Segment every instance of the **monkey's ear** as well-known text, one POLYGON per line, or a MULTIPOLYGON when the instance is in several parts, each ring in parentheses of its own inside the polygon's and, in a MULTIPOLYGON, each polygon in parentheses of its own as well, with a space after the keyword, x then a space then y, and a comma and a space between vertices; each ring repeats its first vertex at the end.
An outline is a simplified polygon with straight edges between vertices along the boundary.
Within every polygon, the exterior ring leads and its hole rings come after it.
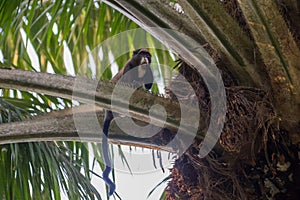
POLYGON ((141 49, 142 48, 138 49, 137 49, 133 51, 133 56, 138 54, 141 49))

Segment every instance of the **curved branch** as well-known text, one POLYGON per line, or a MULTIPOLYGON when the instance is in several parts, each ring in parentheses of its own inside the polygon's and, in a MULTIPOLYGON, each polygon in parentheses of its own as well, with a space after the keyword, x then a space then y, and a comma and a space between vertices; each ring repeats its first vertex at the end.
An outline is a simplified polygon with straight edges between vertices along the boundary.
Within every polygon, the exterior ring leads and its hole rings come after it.
MULTIPOLYGON (((78 101, 82 103, 90 104, 107 109, 113 109, 113 111, 125 115, 128 110, 131 117, 135 118, 148 123, 150 122, 148 112, 152 105, 160 104, 165 109, 167 113, 167 118, 165 121, 163 115, 160 111, 154 112, 154 117, 151 118, 152 125, 161 126, 163 123, 166 128, 178 130, 179 126, 182 132, 195 135, 190 131, 196 128, 203 133, 207 126, 206 124, 200 123, 201 126, 198 128, 191 122, 196 120, 203 122, 207 114, 200 112, 200 119, 189 120, 197 116, 190 116, 190 119, 182 121, 181 116, 181 110, 192 113, 195 108, 180 104, 146 92, 141 90, 136 90, 132 95, 130 101, 130 107, 126 108, 126 101, 121 97, 116 97, 114 100, 114 107, 110 108, 111 100, 111 96, 114 90, 114 84, 107 82, 92 80, 81 77, 73 77, 54 74, 40 73, 30 71, 16 70, 0 69, 0 87, 20 90, 37 92, 78 101)), ((36 134, 35 138, 48 137, 59 137, 63 140, 61 133, 65 129, 56 129, 61 126, 54 127, 53 124, 61 124, 62 122, 56 119, 49 125, 47 120, 37 122, 43 127, 47 125, 50 132, 42 132, 45 129, 33 131, 37 126, 33 124, 28 130, 25 135, 21 134, 23 138, 31 137, 31 134, 36 134), (60 135, 55 135, 56 132, 60 135)), ((66 139, 75 139, 77 131, 71 127, 70 131, 65 132, 66 139)), ((8 131, 9 127, 1 132, 1 137, 4 138, 9 135, 13 136, 14 134, 13 130, 8 131)), ((121 87, 122 95, 126 95, 128 87, 122 86, 117 87, 121 87)), ((18 126, 25 128, 30 121, 25 122, 20 122, 18 126)), ((85 133, 90 139, 94 137, 93 133, 85 133)), ((63 120, 68 124, 70 119, 60 119, 63 120)), ((23 130, 18 128, 17 130, 23 130)))
MULTIPOLYGON (((97 128, 87 124, 85 129, 78 131, 74 122, 74 114, 86 121, 92 120, 95 115, 95 110, 100 124, 103 124, 104 113, 102 108, 86 105, 81 105, 81 106, 49 113, 42 116, 38 116, 32 119, 19 122, 8 123, 0 124, 0 144, 24 142, 47 141, 68 141, 91 142, 101 142, 102 138, 102 132, 97 128)), ((172 153, 175 150, 161 145, 161 141, 148 139, 149 138, 138 138, 130 136, 123 132, 113 123, 110 128, 109 142, 113 144, 119 144, 153 149, 164 150, 172 153)))

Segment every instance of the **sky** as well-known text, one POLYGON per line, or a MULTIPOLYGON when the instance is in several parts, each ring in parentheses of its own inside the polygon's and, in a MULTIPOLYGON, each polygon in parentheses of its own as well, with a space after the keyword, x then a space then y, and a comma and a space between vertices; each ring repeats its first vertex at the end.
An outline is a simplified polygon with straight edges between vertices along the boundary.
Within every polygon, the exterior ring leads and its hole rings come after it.
MULTIPOLYGON (((172 166, 171 161, 168 160, 168 152, 162 152, 162 156, 163 166, 165 170, 164 174, 162 170, 159 165, 159 161, 160 160, 156 159, 156 163, 157 169, 155 169, 153 162, 152 150, 139 148, 134 148, 131 152, 128 147, 123 147, 122 149, 128 162, 130 167, 133 174, 131 174, 128 168, 123 164, 121 159, 117 156, 118 154, 118 150, 116 145, 112 145, 114 146, 114 152, 115 157, 114 162, 115 166, 116 180, 117 193, 121 196, 123 200, 146 200, 149 193, 152 189, 166 177, 169 176, 170 172, 169 170, 172 166)), ((152 200, 158 200, 168 183, 164 183, 147 199, 152 200)))
MULTIPOLYGON (((123 146, 122 149, 129 164, 132 174, 130 172, 127 166, 125 166, 119 156, 118 149, 117 145, 112 145, 113 147, 115 157, 114 160, 114 165, 116 180, 116 191, 122 200, 158 200, 163 192, 167 185, 167 182, 162 184, 148 197, 151 190, 170 174, 170 170, 169 170, 172 166, 173 160, 168 159, 170 153, 161 151, 163 164, 163 168, 166 170, 163 172, 159 164, 159 160, 156 158, 156 162, 157 170, 154 166, 153 161, 152 150, 139 148, 140 147, 129 150, 129 146, 123 146)), ((96 176, 92 176, 92 183, 99 193, 104 200, 106 195, 105 188, 105 184, 103 180, 96 176)), ((102 172, 98 164, 97 163, 93 171, 101 176, 102 172)), ((94 151, 90 150, 90 163, 94 159, 93 152, 94 151)), ((61 196, 63 200, 68 200, 67 196, 62 192, 61 196)), ((115 199, 111 195, 110 200, 115 199)))

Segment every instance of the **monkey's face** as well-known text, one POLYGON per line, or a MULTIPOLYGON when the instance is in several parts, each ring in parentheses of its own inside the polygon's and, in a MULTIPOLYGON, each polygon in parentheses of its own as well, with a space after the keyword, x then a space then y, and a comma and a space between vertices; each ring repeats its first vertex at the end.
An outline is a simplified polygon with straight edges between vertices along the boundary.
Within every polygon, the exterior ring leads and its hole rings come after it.
POLYGON ((144 77, 149 69, 150 69, 151 59, 151 55, 147 49, 138 49, 133 52, 132 60, 136 63, 133 64, 137 67, 138 67, 138 78, 144 78, 144 77))
POLYGON ((149 90, 152 86, 153 82, 153 78, 152 71, 150 67, 151 61, 151 55, 147 49, 138 49, 133 52, 132 58, 128 61, 124 67, 111 81, 114 82, 118 81, 120 78, 122 82, 126 82, 130 83, 134 82, 138 83, 142 83, 147 90, 149 90))
POLYGON ((146 49, 138 49, 134 51, 132 56, 133 66, 137 66, 146 64, 147 65, 151 63, 151 56, 150 52, 146 49))
POLYGON ((146 49, 138 49, 139 50, 135 50, 133 53, 133 57, 136 57, 134 56, 139 57, 137 58, 141 60, 140 61, 139 65, 148 64, 152 63, 151 62, 151 56, 150 52, 146 49))

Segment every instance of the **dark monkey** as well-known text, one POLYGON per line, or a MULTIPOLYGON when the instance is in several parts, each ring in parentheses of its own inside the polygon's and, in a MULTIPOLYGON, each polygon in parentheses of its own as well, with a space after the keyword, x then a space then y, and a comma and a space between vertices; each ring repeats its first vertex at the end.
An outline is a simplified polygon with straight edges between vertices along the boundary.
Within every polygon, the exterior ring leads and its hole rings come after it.
MULTIPOLYGON (((152 72, 150 67, 151 61, 151 55, 147 49, 138 49, 133 52, 132 57, 125 65, 111 80, 112 83, 116 83, 120 80, 122 82, 131 84, 135 82, 142 83, 144 87, 148 90, 152 87, 153 81, 153 77, 152 72), (123 75, 135 67, 139 68, 136 70, 132 70, 128 75, 124 76, 123 75)), ((109 195, 113 194, 115 190, 115 184, 111 179, 110 181, 109 175, 112 169, 111 167, 111 163, 108 152, 108 131, 110 124, 114 118, 112 111, 106 109, 105 114, 103 129, 104 134, 102 140, 102 149, 105 165, 105 169, 103 172, 103 179, 109 187, 109 195)))

